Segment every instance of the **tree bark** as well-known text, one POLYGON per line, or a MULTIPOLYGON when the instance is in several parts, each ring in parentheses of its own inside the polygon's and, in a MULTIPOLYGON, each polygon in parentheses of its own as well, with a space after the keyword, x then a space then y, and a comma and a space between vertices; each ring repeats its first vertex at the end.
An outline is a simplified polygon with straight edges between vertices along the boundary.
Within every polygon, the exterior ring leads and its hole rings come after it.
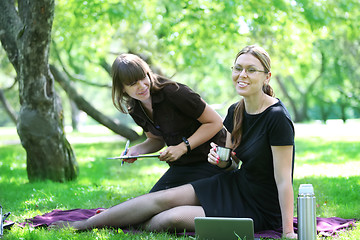
POLYGON ((0 3, 0 39, 9 59, 16 71, 19 81, 20 111, 17 125, 17 129, 22 145, 25 149, 27 154, 27 171, 29 182, 48 179, 61 182, 75 179, 78 175, 78 168, 73 151, 65 136, 62 120, 63 116, 62 106, 54 88, 54 81, 49 69, 48 58, 51 35, 52 24, 54 15, 54 0, 40 0, 34 1, 22 0, 18 0, 16 9, 16 3, 12 0, 2 0, 0 3))
POLYGON ((71 100, 75 102, 75 103, 79 109, 85 112, 94 119, 114 132, 132 141, 139 139, 139 135, 133 130, 122 124, 118 124, 114 122, 114 121, 97 110, 81 96, 77 93, 76 89, 71 86, 71 84, 66 75, 59 71, 55 66, 51 65, 50 68, 53 75, 55 79, 61 86, 65 91, 71 100))
POLYGON ((17 124, 17 114, 10 104, 7 102, 9 101, 7 101, 2 89, 0 89, 0 101, 4 107, 5 111, 9 114, 8 115, 15 125, 17 124))

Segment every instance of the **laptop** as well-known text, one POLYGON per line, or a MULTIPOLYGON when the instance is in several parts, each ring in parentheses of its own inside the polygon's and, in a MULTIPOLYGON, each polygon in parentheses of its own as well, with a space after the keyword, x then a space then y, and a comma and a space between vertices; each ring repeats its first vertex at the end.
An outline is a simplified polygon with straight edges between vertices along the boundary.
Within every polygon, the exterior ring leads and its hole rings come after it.
POLYGON ((251 218, 236 218, 214 217, 197 217, 194 219, 195 223, 195 231, 196 239, 203 240, 255 240, 254 236, 254 232, 253 221, 251 218))

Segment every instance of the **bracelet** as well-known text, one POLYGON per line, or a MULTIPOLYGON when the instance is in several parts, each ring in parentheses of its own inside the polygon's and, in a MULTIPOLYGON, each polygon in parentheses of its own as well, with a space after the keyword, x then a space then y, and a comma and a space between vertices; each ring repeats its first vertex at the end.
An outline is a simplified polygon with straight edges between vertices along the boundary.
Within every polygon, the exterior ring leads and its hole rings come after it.
POLYGON ((187 153, 190 153, 191 149, 189 141, 184 137, 182 139, 183 141, 186 145, 187 149, 187 153))
POLYGON ((227 164, 224 168, 225 169, 229 168, 232 164, 232 160, 233 161, 231 157, 230 158, 227 164))

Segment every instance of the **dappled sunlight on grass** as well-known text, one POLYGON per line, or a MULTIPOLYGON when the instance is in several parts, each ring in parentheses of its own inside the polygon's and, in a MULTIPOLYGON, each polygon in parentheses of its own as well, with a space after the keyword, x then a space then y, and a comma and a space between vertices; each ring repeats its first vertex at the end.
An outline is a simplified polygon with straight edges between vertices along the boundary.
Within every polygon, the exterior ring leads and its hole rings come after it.
POLYGON ((358 205, 360 201, 360 177, 358 176, 343 177, 315 176, 308 176, 303 178, 298 178, 298 177, 294 179, 294 187, 295 195, 299 194, 298 193, 298 189, 300 184, 309 183, 313 185, 315 193, 317 206, 316 211, 318 217, 333 217, 335 216, 343 218, 354 218, 360 216, 360 209, 358 205))
POLYGON ((23 184, 28 182, 26 170, 26 154, 24 149, 19 145, 10 145, 12 146, 0 147, 0 157, 1 155, 0 162, 0 183, 11 183, 15 185, 23 184), (6 175, 5 172, 9 172, 6 175))
POLYGON ((143 170, 145 174, 156 174, 161 175, 165 173, 168 168, 168 165, 164 166, 160 166, 162 167, 157 166, 153 166, 153 167, 150 166, 146 168, 143 168, 143 170))
MULTIPOLYGON (((156 158, 140 159, 132 164, 125 164, 121 167, 121 160, 111 160, 106 158, 120 155, 125 145, 125 140, 116 142, 72 144, 80 170, 80 174, 76 180, 64 183, 58 183, 49 181, 28 183, 26 165, 26 154, 21 145, 8 145, 0 147, 0 202, 5 209, 12 212, 10 220, 20 222, 24 220, 56 209, 93 208, 102 207, 107 208, 134 197, 147 193, 156 182, 168 168, 167 163, 161 162, 156 158)), ((360 200, 360 136, 350 135, 353 131, 345 130, 346 136, 334 136, 334 133, 339 134, 340 130, 332 131, 324 136, 318 134, 325 131, 316 129, 323 126, 308 127, 302 124, 302 130, 307 129, 307 136, 303 130, 296 138, 296 152, 294 174, 294 192, 295 200, 298 193, 299 184, 312 183, 315 190, 317 207, 316 212, 318 217, 331 217, 354 218, 360 216, 359 204, 360 200)), ((102 229, 85 232, 75 232, 69 230, 50 232, 45 229, 35 229, 14 227, 8 234, 6 239, 74 239, 110 239, 179 239, 172 235, 149 233, 131 235, 102 229)), ((351 234, 349 238, 338 238, 341 239, 353 239, 351 234)), ((296 201, 294 203, 296 215, 296 201)))
POLYGON ((297 138, 295 143, 296 147, 296 154, 295 161, 299 164, 312 163, 310 164, 325 163, 331 163, 342 164, 348 161, 352 161, 360 159, 360 139, 357 141, 333 141, 325 139, 314 138, 308 137, 310 138, 297 138))
POLYGON ((296 177, 315 176, 328 176, 332 177, 355 176, 359 176, 360 162, 360 141, 353 141, 349 140, 345 141, 330 141, 330 140, 317 137, 310 137, 306 138, 296 138, 296 150, 294 176, 296 177))

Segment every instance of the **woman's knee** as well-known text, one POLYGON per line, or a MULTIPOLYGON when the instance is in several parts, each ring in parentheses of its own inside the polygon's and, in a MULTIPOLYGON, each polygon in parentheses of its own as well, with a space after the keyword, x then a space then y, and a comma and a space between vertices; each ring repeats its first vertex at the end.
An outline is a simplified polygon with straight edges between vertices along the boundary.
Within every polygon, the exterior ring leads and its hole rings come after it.
POLYGON ((155 231, 166 230, 181 230, 183 229, 194 230, 194 218, 200 216, 205 216, 205 212, 201 206, 179 206, 181 207, 176 207, 160 213, 151 218, 145 225, 146 225, 147 230, 155 231))
POLYGON ((196 202, 197 204, 197 199, 194 191, 192 185, 188 184, 186 185, 185 185, 160 191, 155 193, 156 195, 155 201, 159 206, 164 207, 167 209, 173 208, 178 206, 187 205, 195 205, 196 202))
POLYGON ((181 218, 177 212, 172 209, 170 209, 170 210, 162 212, 156 215, 149 220, 145 225, 146 230, 153 231, 173 230, 177 226, 181 225, 181 218))

